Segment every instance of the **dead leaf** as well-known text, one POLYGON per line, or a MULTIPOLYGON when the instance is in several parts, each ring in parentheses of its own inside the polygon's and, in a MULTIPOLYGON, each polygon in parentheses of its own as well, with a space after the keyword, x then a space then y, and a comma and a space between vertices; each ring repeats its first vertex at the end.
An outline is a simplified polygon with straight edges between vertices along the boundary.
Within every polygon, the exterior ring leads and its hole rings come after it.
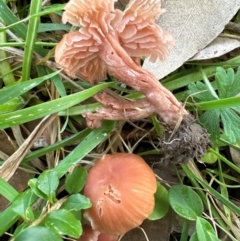
POLYGON ((191 60, 205 60, 214 58, 219 57, 239 47, 240 47, 240 40, 236 39, 229 38, 225 37, 218 37, 215 39, 208 45, 202 50, 197 53, 191 60))
POLYGON ((186 61, 196 54, 200 50, 202 49, 217 37, 221 33, 225 26, 227 24, 240 8, 240 0, 204 0, 197 0, 193 1, 185 0, 178 1, 172 0, 162 0, 162 7, 166 9, 167 12, 162 15, 157 21, 158 24, 173 35, 176 40, 176 44, 171 51, 169 56, 165 62, 150 63, 146 58, 143 67, 147 70, 154 74, 157 79, 160 79, 172 72, 182 65, 186 61))

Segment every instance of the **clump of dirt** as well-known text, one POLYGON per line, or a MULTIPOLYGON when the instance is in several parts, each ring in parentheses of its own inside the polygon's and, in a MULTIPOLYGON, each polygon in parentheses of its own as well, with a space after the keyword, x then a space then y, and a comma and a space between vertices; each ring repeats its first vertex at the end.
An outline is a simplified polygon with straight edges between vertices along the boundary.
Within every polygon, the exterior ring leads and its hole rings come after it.
POLYGON ((202 157, 205 153, 210 146, 211 148, 211 143, 209 139, 209 135, 206 130, 201 127, 194 119, 191 115, 186 115, 180 125, 176 131, 172 129, 166 128, 164 136, 160 141, 160 145, 163 150, 163 156, 161 159, 161 164, 167 165, 172 162, 177 163, 187 163, 190 159, 194 159, 194 158, 198 159, 202 157))

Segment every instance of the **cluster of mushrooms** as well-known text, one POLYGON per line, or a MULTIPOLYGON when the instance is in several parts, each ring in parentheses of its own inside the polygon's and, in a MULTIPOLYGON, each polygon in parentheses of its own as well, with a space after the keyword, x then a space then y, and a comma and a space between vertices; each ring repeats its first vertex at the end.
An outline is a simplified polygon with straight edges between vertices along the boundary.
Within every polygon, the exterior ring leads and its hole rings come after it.
MULTIPOLYGON (((114 3, 118 0, 71 0, 66 4, 62 18, 63 23, 69 23, 75 26, 76 31, 65 34, 55 50, 55 61, 62 67, 66 74, 73 78, 79 78, 94 84, 106 79, 108 74, 130 87, 144 94, 145 98, 133 101, 117 95, 110 91, 104 91, 93 97, 104 105, 93 113, 84 113, 88 126, 92 128, 100 127, 102 119, 117 120, 126 119, 135 120, 147 117, 152 114, 158 114, 163 121, 170 127, 174 127, 180 123, 188 113, 171 92, 164 88, 161 84, 152 74, 141 67, 140 57, 149 57, 149 61, 165 60, 169 53, 169 47, 174 46, 174 39, 170 34, 158 26, 155 21, 164 11, 161 7, 160 0, 130 0, 124 11, 114 8, 114 3)), ((117 237, 138 226, 152 213, 154 206, 154 194, 157 188, 155 176, 152 170, 141 157, 131 154, 122 153, 111 155, 104 155, 89 172, 84 194, 92 201, 92 207, 84 212, 84 216, 89 222, 91 226, 85 226, 80 241, 116 241, 117 237)))
POLYGON ((140 56, 149 57, 150 61, 154 62, 158 59, 163 60, 168 56, 169 49, 174 43, 174 39, 169 33, 162 29, 154 22, 164 11, 161 7, 160 0, 130 0, 124 11, 114 8, 114 3, 118 0, 71 0, 65 5, 65 10, 62 17, 63 23, 69 22, 79 30, 65 34, 63 38, 58 44, 55 51, 55 60, 64 70, 67 74, 73 78, 79 78, 89 82, 95 84, 106 79, 107 73, 123 83, 144 94, 146 98, 133 101, 117 96, 105 92, 95 95, 95 99, 102 103, 103 107, 98 109, 95 113, 85 113, 88 126, 93 128, 100 127, 102 119, 118 120, 123 119, 135 120, 144 118, 154 113, 159 115, 164 122, 170 126, 174 126, 179 123, 187 112, 170 91, 163 87, 159 81, 149 72, 141 68, 140 61, 140 56))
POLYGON ((88 176, 84 190, 84 195, 88 197, 92 203, 92 207, 84 212, 84 217, 90 222, 91 226, 85 226, 83 229, 83 234, 78 241, 102 241, 113 241, 117 240, 118 236, 123 234, 132 229, 137 227, 152 213, 155 203, 154 198, 154 194, 157 188, 157 184, 154 172, 152 170, 140 156, 134 154, 122 153, 118 153, 112 155, 108 154, 104 155, 91 169, 88 176))

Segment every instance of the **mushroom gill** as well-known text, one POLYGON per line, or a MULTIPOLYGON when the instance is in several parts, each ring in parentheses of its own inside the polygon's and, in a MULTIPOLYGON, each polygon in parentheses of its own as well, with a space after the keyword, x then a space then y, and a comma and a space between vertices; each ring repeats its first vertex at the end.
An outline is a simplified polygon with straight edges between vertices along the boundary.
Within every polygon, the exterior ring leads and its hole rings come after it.
POLYGON ((154 62, 158 59, 164 61, 167 57, 169 53, 169 47, 174 45, 174 39, 168 32, 164 30, 154 22, 164 11, 161 7, 159 0, 147 1, 149 0, 138 0, 140 1, 131 0, 124 11, 123 17, 121 21, 116 28, 119 34, 119 41, 122 46, 130 56, 135 57, 143 57, 141 56, 150 57, 150 62, 154 62))
MULTIPOLYGON (((154 23, 154 19, 160 15, 163 11, 160 6, 160 0, 131 0, 123 13, 121 10, 114 10, 114 4, 115 0, 71 0, 67 3, 63 17, 63 23, 69 22, 80 27, 79 32, 66 34, 63 39, 58 45, 56 49, 56 62, 62 66, 67 74, 73 77, 79 77, 91 83, 96 83, 104 79, 108 73, 127 85, 144 94, 153 108, 169 126, 174 126, 182 120, 182 116, 187 113, 186 111, 170 91, 163 87, 159 81, 150 73, 139 66, 131 57, 149 56, 151 61, 155 61, 157 59, 164 60, 168 54, 168 49, 174 42, 171 36, 154 23)), ((113 113, 116 109, 107 109, 113 113)), ((110 120, 112 115, 108 114, 110 120)), ((92 120, 88 123, 95 123, 92 120)), ((125 112, 123 107, 121 112, 125 112)), ((123 115, 126 117, 131 115, 123 115)), ((121 119, 121 114, 118 118, 121 119)))

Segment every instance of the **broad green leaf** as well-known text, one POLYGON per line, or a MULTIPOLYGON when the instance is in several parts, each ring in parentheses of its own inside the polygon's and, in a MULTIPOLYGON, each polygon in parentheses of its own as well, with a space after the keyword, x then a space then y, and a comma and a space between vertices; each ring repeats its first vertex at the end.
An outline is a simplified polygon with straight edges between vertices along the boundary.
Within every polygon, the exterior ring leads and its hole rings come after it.
POLYGON ((92 205, 90 199, 84 196, 85 195, 78 194, 74 194, 70 196, 66 200, 61 207, 61 209, 65 209, 71 211, 78 211, 83 209, 87 209, 91 207, 92 205))
POLYGON ((204 219, 200 217, 197 217, 196 224, 196 231, 198 239, 198 240, 205 241, 220 241, 220 239, 219 239, 215 236, 215 232, 210 223, 204 219))
POLYGON ((188 241, 199 241, 198 236, 197 238, 197 233, 195 231, 190 238, 190 240, 188 241))
POLYGON ((80 192, 84 186, 86 181, 87 176, 87 172, 85 168, 78 166, 80 167, 75 167, 73 171, 67 175, 65 183, 66 189, 69 194, 72 194, 80 192))
POLYGON ((31 227, 24 230, 15 238, 15 241, 34 241, 32 240, 39 241, 63 241, 63 239, 56 233, 50 229, 43 227, 38 226, 36 227, 31 227))
POLYGON ((213 153, 208 151, 208 153, 207 151, 201 159, 201 161, 208 164, 212 164, 216 162, 217 160, 217 156, 213 153))
POLYGON ((189 87, 189 91, 187 93, 188 95, 192 95, 194 99, 196 99, 198 101, 209 101, 217 99, 211 94, 206 85, 206 84, 203 83, 198 81, 199 82, 189 84, 188 89, 189 87))
POLYGON ((229 109, 221 109, 221 118, 223 123, 224 129, 224 134, 231 143, 235 143, 240 142, 240 118, 233 110, 229 109))
POLYGON ((239 100, 237 96, 240 92, 240 66, 235 74, 233 69, 229 68, 226 72, 223 68, 219 67, 216 69, 215 80, 216 78, 217 88, 218 93, 220 100, 215 100, 210 98, 210 91, 205 92, 207 93, 201 92, 208 89, 207 85, 200 82, 190 84, 188 93, 192 95, 196 102, 199 102, 199 110, 203 109, 203 105, 205 105, 205 110, 208 110, 200 116, 200 121, 203 125, 208 131, 211 135, 211 139, 215 142, 220 138, 220 134, 222 134, 222 129, 225 130, 223 134, 230 143, 234 144, 240 141, 240 118, 238 114, 237 114, 240 110, 239 100), (221 121, 224 128, 220 127, 221 121))
POLYGON ((239 67, 235 75, 233 68, 229 68, 226 72, 222 67, 218 67, 216 70, 216 74, 215 77, 217 82, 219 97, 222 99, 230 97, 233 97, 240 93, 240 69, 239 67))
POLYGON ((32 178, 34 179, 30 179, 28 182, 28 186, 29 185, 33 193, 39 197, 43 199, 48 199, 48 196, 39 189, 37 185, 38 183, 38 179, 36 178, 32 178))
POLYGON ((52 203, 55 201, 56 201, 56 191, 59 184, 59 181, 57 172, 53 169, 51 170, 47 170, 40 174, 37 181, 37 186, 41 192, 42 190, 42 192, 47 195, 49 201, 52 203))
POLYGON ((220 112, 217 108, 216 110, 211 110, 207 111, 201 115, 200 119, 200 123, 207 129, 210 135, 210 140, 211 138, 215 143, 220 136, 220 125, 219 120, 220 116, 220 112))
POLYGON ((43 223, 45 226, 53 230, 54 230, 61 235, 67 235, 74 238, 78 238, 82 233, 82 227, 80 221, 75 218, 73 214, 69 211, 64 209, 60 209, 47 214, 47 215, 44 220, 43 223))
POLYGON ((33 221, 34 219, 34 215, 31 206, 33 194, 32 193, 29 189, 26 193, 20 193, 14 200, 12 204, 12 210, 20 216, 25 220, 28 221, 33 221))
POLYGON ((203 211, 203 204, 201 199, 198 194, 189 187, 184 185, 173 185, 169 190, 169 201, 172 208, 178 215, 189 220, 196 220, 199 215, 200 217, 203 211))
POLYGON ((166 188, 158 182, 157 185, 157 190, 154 196, 155 200, 155 205, 154 209, 152 213, 147 219, 154 220, 160 219, 166 215, 169 209, 168 192, 166 188))
POLYGON ((22 222, 21 224, 17 226, 17 227, 14 231, 13 238, 14 238, 24 230, 28 228, 30 224, 29 222, 22 222))

